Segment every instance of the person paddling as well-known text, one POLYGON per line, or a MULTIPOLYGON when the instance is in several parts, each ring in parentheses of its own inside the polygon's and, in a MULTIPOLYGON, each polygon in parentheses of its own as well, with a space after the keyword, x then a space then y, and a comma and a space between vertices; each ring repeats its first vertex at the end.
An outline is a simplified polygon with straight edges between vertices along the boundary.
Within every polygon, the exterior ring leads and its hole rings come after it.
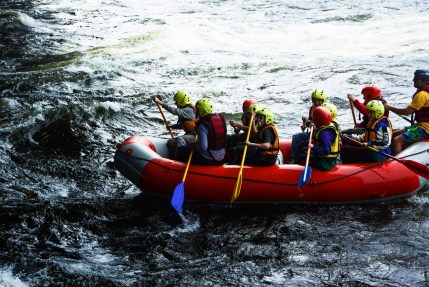
POLYGON ((341 156, 343 163, 372 162, 378 162, 386 159, 386 154, 391 156, 391 149, 390 147, 392 135, 392 125, 389 119, 384 114, 384 107, 382 102, 378 100, 373 100, 366 104, 367 117, 369 121, 363 134, 355 134, 343 135, 343 144, 341 150, 341 156), (358 147, 348 140, 349 137, 362 143, 361 147, 358 147), (370 146, 381 152, 375 152, 365 147, 370 146))
POLYGON ((327 99, 327 92, 322 89, 317 89, 312 92, 311 96, 312 106, 310 107, 308 117, 303 116, 302 118, 301 133, 294 134, 292 137, 291 156, 291 163, 297 162, 298 158, 299 149, 301 145, 300 144, 309 140, 310 136, 309 132, 304 132, 306 128, 307 128, 311 125, 313 117, 313 113, 314 109, 322 105, 327 99))
MULTIPOLYGON (((359 111, 359 119, 362 114, 364 119, 359 123, 357 123, 354 129, 349 129, 342 131, 342 134, 362 134, 369 121, 366 110, 366 106, 370 101, 375 100, 380 100, 383 104, 387 102, 382 96, 382 92, 380 88, 376 86, 367 86, 362 89, 361 94, 363 95, 364 103, 361 102, 357 99, 350 93, 347 94, 348 99, 352 102, 353 106, 359 111)), ((384 116, 389 118, 389 111, 385 109, 384 116)))
POLYGON ((313 143, 308 144, 308 147, 312 149, 312 152, 310 158, 310 165, 323 171, 327 171, 332 169, 336 166, 339 153, 339 133, 332 121, 332 115, 331 111, 324 107, 321 106, 314 109, 313 114, 313 124, 316 128, 313 133, 313 143))
POLYGON ((259 103, 254 99, 247 99, 243 101, 242 107, 242 111, 243 113, 241 117, 241 123, 231 120, 229 122, 230 126, 234 129, 234 134, 228 135, 227 138, 227 147, 229 148, 233 148, 240 144, 242 144, 245 140, 249 124, 251 113, 248 112, 250 106, 254 105, 259 103))
POLYGON ((245 163, 253 165, 267 166, 272 165, 276 163, 279 152, 279 138, 276 127, 274 124, 274 115, 268 108, 260 107, 261 108, 256 107, 256 109, 252 112, 255 114, 256 120, 252 124, 251 128, 257 135, 256 139, 252 142, 247 140, 245 143, 248 147, 254 148, 253 150, 249 150, 249 154, 246 158, 245 163))
POLYGON ((179 147, 178 154, 178 159, 184 162, 188 160, 191 149, 195 150, 194 151, 191 163, 202 165, 222 165, 224 161, 225 153, 227 129, 225 119, 222 114, 214 113, 213 105, 211 101, 204 98, 197 101, 195 106, 199 117, 199 120, 196 125, 196 132, 198 136, 198 140, 195 142, 187 146, 183 146, 179 147))
POLYGON ((169 139, 167 143, 171 159, 177 159, 177 152, 179 147, 188 145, 195 140, 195 136, 196 134, 195 130, 198 119, 196 109, 192 102, 191 97, 189 93, 185 91, 178 91, 174 96, 175 106, 166 104, 157 97, 155 96, 153 100, 158 104, 171 113, 178 116, 178 120, 176 124, 170 126, 174 129, 182 129, 186 134, 169 139))

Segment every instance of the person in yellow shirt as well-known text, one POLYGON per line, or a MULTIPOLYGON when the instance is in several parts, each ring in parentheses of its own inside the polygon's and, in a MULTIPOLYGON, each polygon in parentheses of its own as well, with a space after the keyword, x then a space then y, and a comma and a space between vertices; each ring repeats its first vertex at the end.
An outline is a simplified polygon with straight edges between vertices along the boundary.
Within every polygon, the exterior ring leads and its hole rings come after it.
POLYGON ((393 136, 392 149, 393 154, 396 155, 413 142, 424 139, 429 138, 429 70, 420 69, 415 71, 413 80, 414 86, 417 90, 412 99, 411 103, 406 108, 397 108, 385 103, 384 105, 385 109, 389 110, 398 115, 407 116, 414 113, 416 124, 401 129, 401 130, 394 132, 393 136))

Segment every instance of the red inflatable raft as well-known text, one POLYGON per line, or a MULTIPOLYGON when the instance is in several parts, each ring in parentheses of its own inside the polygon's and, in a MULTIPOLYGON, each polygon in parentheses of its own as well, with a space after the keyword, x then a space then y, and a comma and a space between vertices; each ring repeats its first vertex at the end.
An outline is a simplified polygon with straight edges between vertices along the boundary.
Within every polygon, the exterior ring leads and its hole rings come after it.
MULTIPOLYGON (((398 155, 397 158, 404 158, 407 162, 416 163, 424 168, 417 170, 409 165, 399 161, 390 159, 380 163, 340 164, 330 171, 323 171, 313 168, 308 182, 298 189, 298 183, 305 166, 296 164, 279 164, 268 167, 250 166, 244 166, 242 173, 243 177, 241 192, 236 202, 254 203, 260 202, 319 203, 359 203, 389 200, 407 197, 415 194, 428 186, 429 170, 427 166, 429 162, 429 141, 421 141, 412 145, 398 155)), ((115 156, 115 163, 117 170, 142 190, 152 194, 170 198, 175 188, 182 180, 186 164, 178 161, 167 159, 168 151, 166 145, 167 139, 133 136, 118 144, 115 156)), ((205 166, 191 165, 188 172, 184 186, 185 194, 185 201, 230 202, 240 169, 239 165, 226 164, 222 166, 205 166)), ((281 151, 285 160, 289 160, 291 140, 281 140, 281 151)))

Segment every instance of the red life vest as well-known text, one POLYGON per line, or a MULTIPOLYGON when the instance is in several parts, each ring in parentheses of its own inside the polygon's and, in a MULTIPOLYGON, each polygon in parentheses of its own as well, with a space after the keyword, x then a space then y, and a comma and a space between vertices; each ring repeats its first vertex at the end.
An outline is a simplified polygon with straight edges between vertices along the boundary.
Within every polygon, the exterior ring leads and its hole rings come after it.
MULTIPOLYGON (((429 107, 422 107, 421 109, 415 112, 415 120, 418 122, 429 122, 429 107)), ((416 95, 416 94, 422 91, 429 93, 429 85, 427 86, 425 86, 418 90, 413 96, 413 99, 416 95)))
POLYGON ((225 119, 223 115, 215 113, 201 117, 197 123, 197 126, 201 124, 201 123, 205 123, 208 129, 208 149, 214 150, 218 150, 224 148, 225 148, 226 143, 227 129, 225 119))

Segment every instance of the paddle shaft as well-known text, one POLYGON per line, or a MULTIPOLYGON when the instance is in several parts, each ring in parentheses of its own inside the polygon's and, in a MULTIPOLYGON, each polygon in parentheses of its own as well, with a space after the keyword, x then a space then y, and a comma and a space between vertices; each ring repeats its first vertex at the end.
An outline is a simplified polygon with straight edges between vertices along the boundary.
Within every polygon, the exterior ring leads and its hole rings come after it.
POLYGON ((350 98, 349 101, 349 103, 353 118, 354 124, 355 129, 357 126, 356 116, 355 115, 353 102, 350 98))
MULTIPOLYGON (((402 158, 400 159, 389 154, 383 152, 371 146, 367 146, 367 148, 375 152, 381 153, 382 154, 391 159, 403 164, 414 171, 417 174, 427 179, 429 179, 429 168, 425 165, 421 163, 411 160, 404 159, 402 158)), ((349 139, 349 140, 362 146, 363 144, 360 142, 354 139, 347 137, 345 138, 349 139)))
POLYGON ((174 138, 174 136, 169 125, 161 108, 161 105, 158 103, 156 103, 159 110, 161 114, 166 127, 168 130, 170 134, 171 138, 174 138))
MULTIPOLYGON (((185 192, 184 187, 185 181, 188 171, 192 159, 193 153, 193 149, 191 149, 189 156, 184 173, 181 183, 178 184, 173 192, 173 197, 172 195, 171 203, 175 210, 179 213, 181 212, 183 203, 184 201, 184 194, 185 192)), ((196 141, 198 138, 198 134, 195 138, 196 141)))
MULTIPOLYGON (((235 187, 231 201, 232 204, 239 196, 241 190, 242 180, 242 172, 244 164, 248 146, 245 143, 244 148, 241 163, 237 181, 235 187)), ((249 140, 251 131, 253 127, 254 118, 254 114, 253 113, 250 119, 250 120, 246 137, 246 142, 249 140)))
POLYGON ((404 116, 396 114, 397 115, 411 124, 413 124, 413 121, 410 119, 404 116))
MULTIPOLYGON (((400 161, 399 159, 391 155, 381 151, 371 146, 366 146, 366 148, 372 151, 380 153, 386 156, 387 157, 392 158, 392 159, 400 161)), ((361 142, 350 137, 346 136, 347 139, 356 144, 362 147, 364 147, 364 144, 361 142)))
MULTIPOLYGON (((182 182, 185 182, 186 177, 188 172, 188 168, 189 169, 193 154, 194 151, 192 147, 190 153, 190 154, 188 159, 186 167, 184 173, 182 180, 182 182)), ((196 142, 198 139, 198 135, 196 135, 195 140, 196 142)))
MULTIPOLYGON (((311 149, 312 148, 308 147, 305 166, 304 172, 304 176, 303 181, 305 182, 306 180, 308 167, 309 163, 311 149)), ((314 125, 312 125, 310 129, 310 131, 309 146, 312 142, 312 138, 314 127, 314 125)))

